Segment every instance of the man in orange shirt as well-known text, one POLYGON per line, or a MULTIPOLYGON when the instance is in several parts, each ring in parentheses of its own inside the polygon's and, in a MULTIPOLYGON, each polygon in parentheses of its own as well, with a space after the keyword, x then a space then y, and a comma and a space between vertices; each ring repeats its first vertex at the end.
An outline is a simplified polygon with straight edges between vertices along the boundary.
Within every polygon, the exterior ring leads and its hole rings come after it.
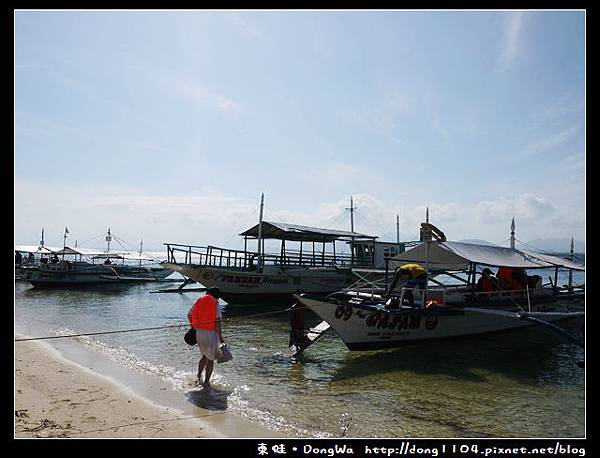
POLYGON ((201 352, 202 356, 199 362, 197 375, 199 384, 201 383, 206 388, 210 386, 210 380, 213 370, 215 361, 220 350, 218 344, 224 342, 221 331, 221 311, 218 301, 221 291, 217 288, 209 288, 204 296, 201 296, 194 304, 188 313, 187 317, 192 327, 196 329, 196 334, 197 344, 201 352), (201 377, 203 370, 205 374, 204 382, 202 382, 201 377))

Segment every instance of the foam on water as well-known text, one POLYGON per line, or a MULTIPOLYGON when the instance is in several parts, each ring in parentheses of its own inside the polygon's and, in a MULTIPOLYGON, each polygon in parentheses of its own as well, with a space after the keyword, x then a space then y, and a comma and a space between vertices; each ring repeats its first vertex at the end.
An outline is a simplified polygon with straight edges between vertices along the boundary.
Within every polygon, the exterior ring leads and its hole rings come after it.
MULTIPOLYGON (((104 355, 119 366, 126 367, 157 378, 168 385, 172 391, 186 393, 197 387, 195 372, 188 370, 181 370, 171 366, 159 364, 154 364, 142 358, 122 347, 115 347, 89 336, 79 336, 72 339, 88 349, 104 355)), ((228 396, 228 410, 261 425, 270 430, 284 432, 293 436, 310 437, 330 437, 329 434, 318 431, 311 431, 294 426, 282 416, 277 416, 270 412, 251 407, 249 402, 244 399, 244 394, 252 390, 248 385, 232 386, 221 374, 215 373, 211 382, 227 391, 231 390, 228 396)), ((56 336, 65 336, 77 334, 77 331, 67 327, 61 327, 56 332, 56 336)))

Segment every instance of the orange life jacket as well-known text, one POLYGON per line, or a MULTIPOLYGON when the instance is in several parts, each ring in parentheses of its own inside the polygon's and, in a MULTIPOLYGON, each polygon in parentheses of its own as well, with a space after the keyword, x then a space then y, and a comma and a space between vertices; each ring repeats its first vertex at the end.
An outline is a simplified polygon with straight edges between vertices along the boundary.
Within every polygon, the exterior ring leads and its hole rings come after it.
POLYGON ((209 294, 206 294, 199 298, 194 304, 192 311, 191 326, 198 329, 216 330, 217 308, 218 301, 209 294))
POLYGON ((504 289, 513 289, 513 287, 512 268, 506 267, 500 267, 498 271, 496 276, 498 280, 500 280, 504 282, 504 289))

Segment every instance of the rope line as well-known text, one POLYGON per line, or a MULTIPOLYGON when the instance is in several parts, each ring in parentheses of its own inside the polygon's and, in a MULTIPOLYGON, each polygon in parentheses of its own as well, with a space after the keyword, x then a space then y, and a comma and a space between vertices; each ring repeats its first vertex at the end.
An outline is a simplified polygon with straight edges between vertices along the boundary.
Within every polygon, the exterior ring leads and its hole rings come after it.
MULTIPOLYGON (((185 323, 153 327, 137 328, 125 329, 121 330, 105 331, 85 333, 71 334, 55 336, 45 336, 37 337, 19 338, 13 339, 16 342, 43 340, 80 337, 87 336, 102 335, 122 333, 144 331, 165 329, 187 327, 191 325, 187 322, 185 323)), ((201 324, 222 322, 229 321, 236 319, 243 319, 289 312, 293 309, 289 307, 285 309, 269 312, 238 316, 229 318, 224 318, 220 320, 205 321, 194 324, 201 324)), ((304 305, 303 307, 296 307, 295 310, 310 308, 304 305)))

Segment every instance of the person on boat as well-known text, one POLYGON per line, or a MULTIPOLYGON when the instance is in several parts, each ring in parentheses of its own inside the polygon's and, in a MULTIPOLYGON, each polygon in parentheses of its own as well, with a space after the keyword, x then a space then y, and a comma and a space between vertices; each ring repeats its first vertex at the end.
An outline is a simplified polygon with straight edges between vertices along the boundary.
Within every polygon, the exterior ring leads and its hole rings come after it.
POLYGON ((187 317, 191 326, 196 329, 196 338, 198 346, 202 355, 198 365, 198 383, 203 385, 206 388, 210 386, 210 379, 212 375, 214 364, 220 350, 220 343, 224 343, 221 331, 221 323, 222 315, 221 308, 218 302, 220 295, 220 289, 213 287, 207 290, 206 294, 198 299, 189 311, 187 317), (201 378, 203 370, 205 373, 203 382, 201 378))
POLYGON ((104 265, 108 265, 112 264, 109 258, 108 258, 104 261, 104 265))
POLYGON ((414 298, 413 289, 425 290, 427 285, 427 270, 419 264, 409 263, 410 264, 405 264, 399 267, 396 273, 394 280, 390 289, 391 292, 399 282, 402 287, 407 288, 405 293, 403 302, 406 301, 410 306, 414 306, 414 298))
POLYGON ((500 267, 496 275, 498 280, 499 289, 515 291, 514 295, 519 293, 526 288, 527 282, 527 277, 525 269, 521 268, 504 267, 500 267))
POLYGON ((496 276, 498 284, 498 289, 503 290, 510 290, 514 288, 512 288, 513 278, 512 273, 513 269, 510 267, 499 267, 496 276))
POLYGON ((513 290, 517 290, 521 291, 527 288, 527 275, 525 269, 521 268, 514 268, 512 272, 512 280, 513 290))
POLYGON ((527 276, 527 282, 528 288, 534 289, 537 288, 541 287, 542 279, 543 278, 539 275, 533 275, 531 276, 527 276))
POLYGON ((490 298, 490 293, 498 289, 498 280, 493 276, 493 272, 488 268, 484 268, 482 272, 481 271, 481 276, 477 283, 476 287, 477 291, 484 293, 480 295, 480 298, 485 300, 490 298))

